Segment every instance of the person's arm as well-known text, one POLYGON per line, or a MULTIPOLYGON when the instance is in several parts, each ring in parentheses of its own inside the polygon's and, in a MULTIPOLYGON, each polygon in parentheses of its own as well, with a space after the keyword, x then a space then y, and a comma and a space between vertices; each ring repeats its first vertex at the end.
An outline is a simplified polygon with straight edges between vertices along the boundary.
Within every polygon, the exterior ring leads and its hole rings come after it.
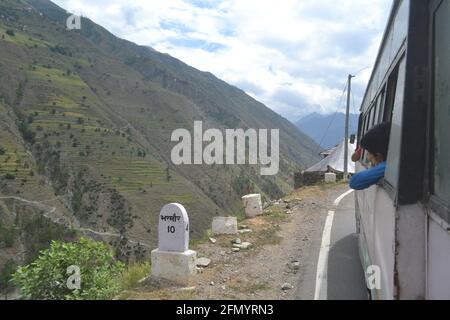
POLYGON ((350 188, 357 190, 364 190, 377 183, 384 177, 385 173, 385 162, 377 166, 367 170, 365 170, 354 175, 351 179, 349 183, 350 188))
POLYGON ((362 148, 360 147, 359 146, 353 154, 352 157, 352 161, 355 162, 359 161, 361 159, 362 153, 362 148))

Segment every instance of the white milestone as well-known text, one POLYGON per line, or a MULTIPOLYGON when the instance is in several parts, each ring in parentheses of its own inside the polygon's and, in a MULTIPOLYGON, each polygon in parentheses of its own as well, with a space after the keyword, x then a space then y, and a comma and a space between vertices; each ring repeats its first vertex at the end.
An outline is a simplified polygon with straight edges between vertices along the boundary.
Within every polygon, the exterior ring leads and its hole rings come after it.
POLYGON ((336 183, 337 179, 336 174, 334 173, 325 173, 325 183, 336 183))
POLYGON ((184 207, 179 204, 168 204, 162 208, 159 219, 159 243, 158 247, 160 251, 175 252, 183 252, 188 250, 189 246, 189 220, 188 215, 184 207))
POLYGON ((181 204, 172 203, 163 207, 159 216, 159 246, 157 250, 152 251, 151 257, 152 263, 152 276, 159 278, 163 278, 183 285, 187 285, 195 273, 196 261, 197 255, 195 251, 189 250, 189 218, 186 210, 181 204))
POLYGON ((221 235, 223 234, 228 235, 237 234, 238 232, 237 218, 235 217, 216 217, 213 219, 212 226, 212 233, 215 235, 221 235))
POLYGON ((247 218, 253 218, 263 213, 262 203, 260 194, 251 194, 242 197, 243 207, 244 205, 245 213, 247 218))

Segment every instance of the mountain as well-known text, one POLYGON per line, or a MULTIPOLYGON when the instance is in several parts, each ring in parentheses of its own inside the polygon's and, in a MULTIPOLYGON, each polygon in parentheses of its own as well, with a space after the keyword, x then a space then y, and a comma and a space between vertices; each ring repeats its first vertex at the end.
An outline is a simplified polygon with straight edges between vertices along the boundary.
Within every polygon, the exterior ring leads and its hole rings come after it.
POLYGON ((199 71, 168 55, 118 38, 88 19, 82 18, 82 30, 66 30, 68 13, 48 0, 0 0, 0 269, 8 263, 19 264, 33 260, 40 248, 47 247, 51 239, 71 239, 82 234, 111 243, 124 261, 145 257, 156 246, 159 209, 168 202, 178 202, 184 205, 189 213, 193 240, 201 238, 215 215, 243 215, 240 196, 249 191, 260 192, 266 198, 278 198, 293 188, 293 172, 317 162, 317 144, 288 121, 243 92, 208 73, 199 71), (197 165, 174 166, 171 161, 171 133, 180 127, 191 131, 196 120, 202 120, 204 128, 280 129, 280 173, 275 176, 260 176, 259 166, 197 165))
MULTIPOLYGON (((328 115, 322 115, 317 113, 313 113, 304 117, 295 123, 298 129, 307 134, 325 149, 329 149, 341 143, 345 135, 345 113, 339 113, 328 115)), ((357 133, 359 115, 354 114, 350 114, 349 130, 350 134, 357 133)))

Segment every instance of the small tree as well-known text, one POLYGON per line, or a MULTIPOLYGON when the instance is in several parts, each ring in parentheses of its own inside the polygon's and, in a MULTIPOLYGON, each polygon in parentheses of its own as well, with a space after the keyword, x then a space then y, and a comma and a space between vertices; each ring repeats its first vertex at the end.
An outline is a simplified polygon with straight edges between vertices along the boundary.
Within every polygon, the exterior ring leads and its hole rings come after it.
POLYGON ((19 125, 19 130, 24 140, 29 143, 34 144, 36 134, 29 128, 28 124, 24 121, 21 121, 19 125))
POLYGON ((13 275, 12 280, 21 290, 21 297, 25 299, 60 300, 66 299, 69 300, 89 300, 110 299, 120 291, 120 278, 121 274, 124 269, 124 265, 120 262, 115 260, 113 252, 106 244, 82 238, 79 242, 71 243, 64 243, 56 241, 52 242, 50 248, 41 252, 40 255, 34 262, 27 266, 19 268, 13 275), (75 266, 79 268, 80 272, 80 289, 75 289, 71 290, 68 285, 69 277, 74 273, 68 273, 68 267, 75 266))

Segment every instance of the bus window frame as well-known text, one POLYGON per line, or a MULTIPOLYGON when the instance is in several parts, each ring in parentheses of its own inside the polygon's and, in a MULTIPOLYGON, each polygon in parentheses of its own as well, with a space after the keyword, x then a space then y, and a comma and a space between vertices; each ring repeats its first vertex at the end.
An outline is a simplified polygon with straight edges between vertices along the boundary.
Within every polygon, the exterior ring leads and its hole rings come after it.
POLYGON ((373 108, 373 115, 372 124, 372 128, 378 124, 377 119, 378 121, 378 109, 379 109, 378 107, 379 101, 381 97, 378 97, 377 101, 373 108))
POLYGON ((392 120, 395 98, 396 94, 398 79, 399 67, 399 63, 402 59, 397 60, 394 68, 388 78, 386 85, 386 96, 385 103, 383 109, 383 122, 391 122, 392 120))
POLYGON ((384 84, 383 89, 380 94, 380 103, 378 107, 377 121, 377 125, 378 124, 382 123, 384 119, 383 118, 385 108, 386 88, 386 84, 385 86, 384 84))
POLYGON ((360 114, 358 120, 358 127, 357 142, 357 146, 361 145, 360 144, 360 141, 363 134, 364 117, 363 114, 360 114))
POLYGON ((369 124, 370 122, 370 126, 369 130, 373 128, 374 126, 376 110, 376 108, 377 100, 370 110, 370 119, 369 124))
MULTIPOLYGON (((382 76, 379 88, 375 91, 375 96, 377 96, 384 91, 383 105, 382 106, 383 111, 379 113, 381 119, 380 123, 389 121, 392 119, 386 119, 386 115, 389 110, 388 106, 389 98, 388 100, 389 86, 390 85, 394 87, 393 98, 395 98, 395 90, 397 86, 398 69, 401 59, 407 59, 407 51, 409 32, 408 33, 400 46, 386 71, 382 76), (392 84, 393 78, 395 75, 395 80, 392 84)), ((363 134, 367 132, 367 116, 374 100, 373 98, 371 102, 366 108, 365 105, 365 100, 370 94, 369 90, 370 90, 376 69, 380 67, 380 61, 382 53, 386 48, 380 48, 372 75, 367 86, 361 108, 361 114, 363 114, 364 118, 363 134)), ((388 195, 394 202, 396 206, 399 191, 391 186, 384 178, 383 182, 378 185, 385 190, 388 195)), ((398 12, 400 5, 399 3, 394 3, 394 8, 391 13, 388 24, 392 27, 391 23, 398 12)), ((362 166, 366 166, 367 151, 363 150, 363 156, 359 161, 362 166)), ((389 34, 386 29, 383 38, 383 43, 385 42, 389 34)), ((393 106, 391 109, 391 117, 393 108, 393 106)))
MULTIPOLYGON (((397 79, 393 80, 398 73, 399 60, 406 59, 405 101, 403 103, 404 112, 402 116, 402 126, 401 131, 403 135, 400 153, 400 170, 398 180, 398 185, 394 188, 384 179, 383 188, 394 203, 394 206, 414 204, 421 202, 425 204, 424 192, 429 177, 426 173, 426 161, 427 156, 426 147, 430 144, 425 139, 427 127, 427 114, 429 110, 429 85, 422 85, 429 82, 429 48, 428 43, 430 36, 429 20, 428 13, 424 16, 424 12, 429 12, 430 1, 409 1, 408 31, 399 49, 391 54, 395 56, 385 74, 381 76, 376 92, 370 87, 374 85, 376 70, 374 70, 368 85, 361 109, 362 114, 367 112, 373 100, 368 103, 367 99, 371 99, 371 92, 374 92, 376 97, 385 87, 386 93, 383 115, 383 121, 387 122, 391 120, 393 106, 391 102, 393 97, 389 97, 391 86, 397 87, 397 79)), ((396 15, 402 2, 395 1, 392 12, 375 65, 375 69, 379 67, 379 62, 385 48, 384 46, 387 38, 390 33, 389 28, 393 28, 396 15)))
POLYGON ((376 103, 374 106, 374 116, 372 121, 372 125, 375 126, 380 122, 378 122, 379 112, 379 105, 381 101, 381 94, 379 94, 377 98, 376 103))
POLYGON ((428 143, 427 156, 427 171, 426 175, 430 181, 427 184, 427 190, 429 197, 426 205, 441 218, 448 223, 450 223, 450 207, 434 194, 434 190, 435 170, 434 166, 435 162, 435 142, 434 138, 435 134, 435 82, 436 70, 435 66, 436 28, 435 20, 436 14, 444 0, 432 0, 430 7, 430 37, 429 41, 430 47, 430 55, 429 59, 430 69, 430 99, 430 106, 428 114, 428 120, 427 139, 428 143))
POLYGON ((408 71, 407 55, 405 53, 397 63, 395 69, 395 85, 393 88, 393 96, 391 114, 388 121, 391 126, 391 133, 389 139, 388 157, 386 158, 387 166, 391 166, 395 164, 397 166, 396 181, 396 187, 393 183, 394 181, 390 182, 390 177, 386 175, 390 172, 386 169, 384 180, 384 185, 387 185, 391 197, 396 205, 398 204, 398 198, 401 178, 402 152, 405 144, 405 140, 403 134, 405 107, 407 103, 406 95, 406 91, 408 71), (401 118, 400 122, 401 124, 400 131, 402 135, 400 139, 398 152, 398 163, 390 163, 389 160, 394 160, 389 158, 393 150, 391 150, 391 143, 393 142, 392 129, 394 113, 394 107, 401 108, 401 118), (399 78, 401 67, 403 67, 403 92, 398 91, 399 87, 399 78), (396 105, 398 97, 401 101, 400 105, 396 105), (401 93, 401 97, 397 95, 401 93))
POLYGON ((367 114, 367 123, 366 134, 371 128, 372 112, 373 108, 371 107, 373 106, 369 107, 367 114))
MULTIPOLYGON (((407 53, 406 46, 407 40, 402 45, 387 74, 385 82, 381 87, 384 92, 385 96, 383 103, 383 113, 379 116, 383 117, 381 122, 391 122, 392 118, 393 106, 389 108, 388 104, 394 102, 396 93, 398 78, 399 68, 400 64, 403 59, 407 60, 407 53), (387 120, 387 116, 389 109, 391 114, 387 120), (389 98, 392 92, 392 102, 389 98)), ((379 186, 383 188, 394 203, 397 207, 398 195, 398 190, 385 179, 383 179, 383 183, 379 186)))
MULTIPOLYGON (((363 118, 362 123, 363 121, 361 134, 360 141, 363 138, 366 133, 367 122, 367 118, 363 113, 363 118)), ((362 151, 361 159, 360 157, 360 162, 361 164, 365 163, 366 154, 366 150, 364 148, 362 151)))
MULTIPOLYGON (((403 59, 407 60, 407 53, 406 46, 407 42, 406 39, 397 53, 395 58, 392 63, 385 75, 383 83, 380 87, 377 93, 378 95, 384 93, 383 103, 382 107, 383 111, 380 115, 381 119, 380 123, 385 122, 390 122, 392 117, 393 107, 389 109, 391 113, 389 119, 386 119, 386 115, 389 108, 388 109, 389 98, 388 100, 390 84, 393 89, 392 96, 393 94, 393 103, 395 100, 395 96, 397 87, 398 75, 400 63, 403 59)), ((397 198, 398 190, 391 185, 383 178, 384 182, 380 186, 384 188, 393 201, 396 202, 397 198)), ((362 137, 368 130, 368 117, 373 104, 372 104, 365 110, 363 110, 364 120, 363 133, 362 137)), ((367 166, 367 152, 363 149, 363 154, 361 158, 360 162, 363 166, 367 166)))
MULTIPOLYGON (((367 124, 365 132, 366 133, 374 127, 374 123, 376 110, 375 109, 378 102, 378 98, 376 99, 375 99, 373 104, 370 106, 366 115, 367 124)), ((369 161, 367 159, 367 153, 365 150, 362 158, 364 165, 368 165, 369 163, 369 161)))
MULTIPOLYGON (((407 52, 406 47, 407 41, 405 40, 398 52, 389 69, 385 76, 384 81, 377 93, 379 94, 384 93, 383 106, 383 112, 379 114, 382 118, 382 122, 390 122, 392 117, 393 107, 391 109, 390 107, 391 115, 388 120, 386 117, 387 111, 390 109, 388 108, 389 98, 388 100, 390 84, 393 88, 393 102, 395 101, 395 97, 397 86, 399 68, 400 64, 403 59, 407 60, 407 52)), ((378 185, 384 189, 389 196, 394 202, 397 206, 398 190, 393 186, 385 179, 382 180, 384 181, 378 185)), ((364 134, 367 132, 367 125, 368 117, 371 107, 370 105, 364 112, 364 121, 365 125, 363 130, 364 134)), ((360 162, 363 166, 367 166, 367 153, 364 149, 364 152, 360 162)))

